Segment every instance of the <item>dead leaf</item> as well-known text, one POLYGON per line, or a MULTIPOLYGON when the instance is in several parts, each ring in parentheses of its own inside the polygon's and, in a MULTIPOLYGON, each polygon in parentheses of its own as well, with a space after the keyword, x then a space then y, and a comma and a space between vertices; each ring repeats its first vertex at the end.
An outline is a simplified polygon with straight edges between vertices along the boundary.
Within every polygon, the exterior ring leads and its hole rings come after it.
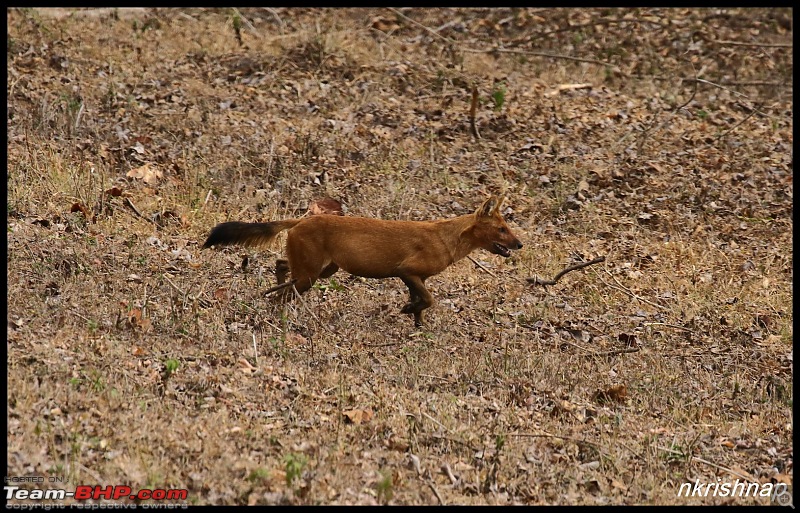
POLYGON ((144 332, 148 331, 151 325, 150 320, 142 316, 142 310, 138 308, 132 308, 128 315, 128 325, 132 328, 139 328, 144 332))
POLYGON ((250 364, 248 360, 243 357, 237 360, 241 371, 247 374, 253 374, 257 373, 259 369, 250 364))
POLYGON ((593 400, 599 403, 618 402, 624 402, 627 397, 627 390, 625 384, 610 387, 606 390, 598 390, 593 396, 593 400))
POLYGON ((135 179, 140 179, 147 184, 153 184, 157 183, 159 179, 163 177, 163 173, 153 165, 149 163, 147 163, 139 167, 131 170, 126 175, 127 177, 135 179))
POLYGON ((369 409, 355 409, 343 412, 343 414, 348 421, 353 424, 359 425, 363 422, 364 423, 369 422, 373 415, 373 412, 369 409))
POLYGON ((90 210, 81 202, 77 202, 72 205, 70 212, 77 212, 81 212, 88 221, 92 218, 90 210))
POLYGON ((400 26, 396 20, 387 19, 379 16, 372 19, 372 28, 383 32, 388 32, 397 30, 400 26))
POLYGON ((326 197, 313 201, 308 208, 309 215, 318 215, 322 214, 337 215, 343 216, 342 204, 338 201, 332 198, 326 197))
POLYGON ((550 97, 555 96, 563 92, 568 91, 584 89, 590 89, 593 87, 592 84, 586 83, 578 83, 574 84, 561 84, 555 89, 545 93, 545 97, 550 97))
POLYGON ((286 334, 285 339, 287 346, 292 345, 303 345, 307 343, 307 339, 301 335, 294 332, 290 332, 286 334))

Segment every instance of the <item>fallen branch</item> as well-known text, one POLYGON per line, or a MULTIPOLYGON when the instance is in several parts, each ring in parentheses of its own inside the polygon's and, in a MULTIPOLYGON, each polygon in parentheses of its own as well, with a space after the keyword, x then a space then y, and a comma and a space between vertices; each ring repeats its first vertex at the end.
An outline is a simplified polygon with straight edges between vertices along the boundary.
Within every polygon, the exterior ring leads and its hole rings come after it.
POLYGON ((663 326, 688 332, 694 331, 683 326, 660 322, 646 322, 642 324, 647 327, 652 326, 663 326))
POLYGON ((264 295, 266 296, 272 294, 272 293, 287 287, 292 286, 295 284, 295 280, 291 280, 286 282, 285 282, 272 287, 266 291, 265 291, 264 295))
MULTIPOLYGON (((577 348, 583 352, 577 356, 588 357, 602 357, 639 352, 641 348, 637 347, 630 347, 623 349, 594 352, 587 349, 578 344, 565 339, 564 342, 567 344, 577 348)), ((533 328, 533 326, 526 324, 521 325, 526 327, 533 328)))
POLYGON ((594 352, 586 353, 579 356, 596 357, 614 356, 616 355, 632 353, 639 352, 641 348, 637 347, 627 348, 623 349, 613 350, 598 352, 594 352))
POLYGON ((701 149, 709 147, 715 144, 725 136, 740 126, 753 116, 759 110, 755 107, 747 116, 733 126, 719 134, 716 138, 702 147, 701 149))
POLYGON ((255 27, 238 9, 234 7, 233 10, 234 12, 251 31, 254 34, 259 37, 261 37, 261 35, 255 27))
POLYGON ((650 20, 631 18, 605 18, 594 20, 589 22, 572 25, 554 30, 531 36, 530 40, 533 41, 540 38, 562 32, 582 29, 582 28, 628 22, 635 23, 649 23, 662 26, 665 24, 655 20, 650 20))
POLYGON ((403 341, 394 341, 392 342, 376 344, 362 344, 366 347, 375 348, 379 348, 393 346, 399 345, 403 343, 403 341))
POLYGON ((412 19, 405 15, 395 8, 389 7, 388 9, 397 15, 410 22, 420 27, 433 35, 446 42, 454 45, 455 41, 440 34, 435 30, 420 23, 412 19))
POLYGON ((440 505, 446 505, 440 494, 436 488, 432 480, 433 479, 426 479, 426 482, 430 488, 437 499, 440 505))
POLYGON ((528 283, 535 285, 543 285, 541 286, 555 285, 559 279, 569 272, 576 270, 605 261, 605 257, 601 256, 587 262, 584 262, 568 267, 557 274, 555 276, 552 280, 547 280, 537 277, 527 278, 528 283))
MULTIPOLYGON (((692 63, 692 67, 695 72, 695 76, 693 81, 694 87, 692 94, 683 104, 673 109, 670 116, 657 126, 659 130, 673 119, 680 110, 684 108, 692 102, 696 96, 699 87, 697 78, 697 74, 692 63)), ((642 131, 638 138, 638 152, 641 153, 643 144, 648 133, 656 127, 656 122, 658 113, 654 113, 652 121, 647 128, 642 131)))
POLYGON ((722 40, 708 39, 709 42, 724 45, 742 46, 751 47, 778 48, 792 48, 794 44, 788 43, 759 43, 743 42, 726 40, 722 40))
POLYGON ((602 283, 608 287, 616 289, 621 291, 625 293, 631 297, 637 300, 650 305, 658 309, 662 310, 666 310, 667 308, 651 301, 636 294, 627 288, 622 285, 611 272, 606 269, 606 272, 612 279, 617 285, 614 285, 607 282, 601 277, 598 277, 602 283))
POLYGON ((691 455, 687 455, 680 451, 661 446, 654 446, 658 449, 673 454, 681 456, 689 456, 691 460, 711 466, 715 468, 729 473, 732 475, 747 481, 755 483, 756 482, 752 476, 747 476, 734 470, 701 458, 691 455))
MULTIPOLYGON (((495 278, 499 278, 496 274, 479 262, 472 257, 468 255, 467 258, 472 261, 475 265, 488 274, 495 278)), ((524 284, 524 282, 515 276, 511 276, 512 279, 520 283, 524 284)))
POLYGON ((467 258, 470 260, 477 266, 485 272, 495 278, 497 278, 497 277, 492 271, 476 260, 472 257, 468 255, 467 258))
POLYGON ((559 60, 568 60, 596 64, 616 68, 615 64, 605 61, 593 59, 569 56, 565 55, 531 51, 498 48, 486 49, 477 49, 465 48, 461 50, 470 53, 503 53, 536 56, 559 60))
MULTIPOLYGON (((508 433, 508 436, 524 438, 553 438, 565 440, 573 442, 577 444, 584 444, 595 448, 599 450, 605 449, 605 447, 586 439, 581 439, 568 436, 545 433, 508 433)), ((606 454, 610 454, 610 452, 605 450, 606 454)))
POLYGON ((125 204, 126 205, 130 208, 141 218, 147 221, 153 222, 152 221, 142 214, 127 196, 124 200, 125 204))

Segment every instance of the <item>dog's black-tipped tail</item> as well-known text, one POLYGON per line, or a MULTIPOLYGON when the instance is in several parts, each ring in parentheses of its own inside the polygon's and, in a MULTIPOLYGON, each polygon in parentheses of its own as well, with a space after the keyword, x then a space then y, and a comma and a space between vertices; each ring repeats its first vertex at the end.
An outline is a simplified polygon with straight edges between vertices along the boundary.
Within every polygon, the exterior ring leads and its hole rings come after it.
POLYGON ((265 223, 227 222, 219 224, 213 228, 203 246, 204 249, 214 246, 239 245, 249 247, 265 246, 271 243, 281 231, 291 228, 300 221, 295 219, 265 223))

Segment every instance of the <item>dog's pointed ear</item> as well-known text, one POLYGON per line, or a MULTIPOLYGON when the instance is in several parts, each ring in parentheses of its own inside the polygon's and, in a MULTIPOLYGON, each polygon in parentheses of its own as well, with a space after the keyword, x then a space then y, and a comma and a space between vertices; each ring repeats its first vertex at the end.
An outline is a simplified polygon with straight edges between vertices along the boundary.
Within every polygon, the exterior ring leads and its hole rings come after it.
POLYGON ((476 210, 475 215, 477 217, 487 217, 492 216, 494 212, 499 206, 498 199, 494 195, 488 199, 476 210))
POLYGON ((498 196, 500 197, 496 197, 496 201, 495 205, 493 209, 493 213, 498 213, 499 215, 499 210, 503 203, 504 203, 505 197, 503 196, 498 196))

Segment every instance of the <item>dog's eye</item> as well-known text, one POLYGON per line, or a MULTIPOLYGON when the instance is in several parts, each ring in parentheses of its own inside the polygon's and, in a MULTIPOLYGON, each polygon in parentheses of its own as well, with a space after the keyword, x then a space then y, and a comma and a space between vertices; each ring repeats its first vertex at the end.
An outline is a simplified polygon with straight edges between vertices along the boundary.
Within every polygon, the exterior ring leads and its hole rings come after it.
POLYGON ((505 234, 507 231, 508 230, 504 227, 501 227, 499 230, 499 232, 505 234))

